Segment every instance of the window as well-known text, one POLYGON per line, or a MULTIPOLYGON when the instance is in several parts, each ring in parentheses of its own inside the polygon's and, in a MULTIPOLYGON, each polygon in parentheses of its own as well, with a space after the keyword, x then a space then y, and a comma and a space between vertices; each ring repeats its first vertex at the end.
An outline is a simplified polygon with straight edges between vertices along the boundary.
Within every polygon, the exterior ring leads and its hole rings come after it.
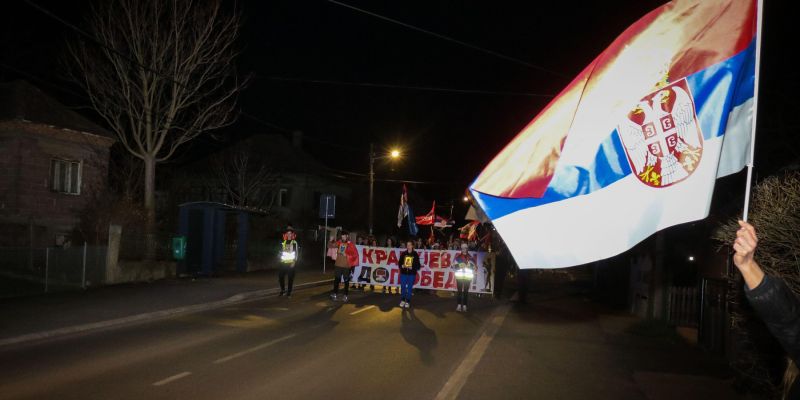
POLYGON ((80 194, 81 178, 81 174, 82 170, 80 161, 71 161, 55 159, 51 161, 51 190, 62 193, 74 194, 76 195, 80 194))
POLYGON ((281 207, 288 207, 289 201, 289 190, 285 188, 283 188, 279 190, 278 195, 278 206, 281 207))

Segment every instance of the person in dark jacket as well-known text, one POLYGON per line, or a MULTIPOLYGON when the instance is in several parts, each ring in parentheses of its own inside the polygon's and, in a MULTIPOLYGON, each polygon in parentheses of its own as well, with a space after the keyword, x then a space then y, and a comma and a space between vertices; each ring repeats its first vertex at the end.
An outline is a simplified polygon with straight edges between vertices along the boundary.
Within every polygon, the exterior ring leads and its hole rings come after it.
MULTIPOLYGON (((782 279, 770 276, 764 273, 754 258, 755 251, 758 243, 758 238, 754 227, 747 222, 739 221, 740 226, 733 247, 735 251, 733 259, 734 263, 743 276, 745 283, 745 294, 752 306, 771 332, 783 347, 791 361, 797 364, 800 359, 800 301, 782 279)), ((790 399, 800 399, 800 380, 795 380, 784 397, 790 399)))
POLYGON ((399 260, 400 274, 401 298, 400 308, 409 308, 410 304, 409 305, 413 292, 413 287, 417 272, 421 267, 419 253, 414 250, 414 243, 409 240, 406 244, 406 250, 400 254, 399 260))

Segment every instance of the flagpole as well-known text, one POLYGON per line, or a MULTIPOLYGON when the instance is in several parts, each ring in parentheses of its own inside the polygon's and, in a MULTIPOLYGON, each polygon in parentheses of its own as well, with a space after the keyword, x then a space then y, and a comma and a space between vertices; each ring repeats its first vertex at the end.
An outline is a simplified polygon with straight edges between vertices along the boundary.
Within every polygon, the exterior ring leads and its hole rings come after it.
POLYGON ((757 119, 758 102, 760 67, 761 44, 762 32, 763 0, 757 0, 757 35, 755 61, 754 99, 753 105, 751 133, 750 150, 749 159, 747 165, 747 177, 745 199, 743 214, 742 220, 746 222, 748 218, 748 214, 752 181, 753 166, 757 119))

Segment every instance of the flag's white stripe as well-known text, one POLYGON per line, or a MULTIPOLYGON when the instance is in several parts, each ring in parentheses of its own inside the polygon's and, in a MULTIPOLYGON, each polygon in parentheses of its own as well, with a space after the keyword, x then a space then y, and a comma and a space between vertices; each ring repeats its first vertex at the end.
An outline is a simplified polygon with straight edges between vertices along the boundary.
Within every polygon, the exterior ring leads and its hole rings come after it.
POLYGON ((718 166, 722 137, 716 137, 704 143, 702 159, 696 171, 684 181, 666 188, 650 188, 639 181, 635 175, 631 175, 601 190, 592 193, 541 206, 524 209, 494 220, 494 224, 521 268, 559 268, 583 264, 615 255, 625 251, 658 230, 681 223, 701 219, 707 216, 718 166))
POLYGON ((726 131, 724 135, 722 150, 717 175, 717 177, 723 177, 740 171, 747 163, 750 156, 751 132, 754 101, 753 97, 739 106, 735 107, 729 114, 726 131))

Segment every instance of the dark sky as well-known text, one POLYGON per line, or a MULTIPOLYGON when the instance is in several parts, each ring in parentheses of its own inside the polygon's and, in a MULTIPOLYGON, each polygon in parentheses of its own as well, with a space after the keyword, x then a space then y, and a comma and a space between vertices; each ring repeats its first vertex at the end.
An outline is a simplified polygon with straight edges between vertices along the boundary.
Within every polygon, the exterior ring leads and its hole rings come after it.
MULTIPOLYGON (((322 0, 245 0, 237 2, 245 18, 240 40, 239 70, 254 77, 240 99, 242 111, 269 125, 242 116, 227 136, 304 131, 307 148, 332 168, 366 173, 369 141, 381 148, 401 145, 408 155, 391 171, 383 165, 377 175, 389 178, 451 182, 461 191, 493 157, 555 94, 632 22, 665 2, 644 0, 626 1, 486 2, 450 1, 343 1, 347 4, 514 58, 523 62, 507 60, 322 0), (480 94, 377 87, 363 84, 430 87, 510 93, 480 94), (311 81, 335 81, 339 84, 311 81)), ((756 165, 766 174, 797 160, 795 145, 798 77, 786 56, 797 51, 796 33, 791 30, 788 2, 767 1, 756 165)), ((66 91, 59 62, 66 39, 76 37, 69 28, 20 0, 3 13, 0 46, 0 81, 24 77, 71 105, 80 105, 81 99, 66 91)), ((89 1, 31 0, 80 27, 89 1)), ((218 144, 205 138, 188 149, 187 156, 218 144)))

